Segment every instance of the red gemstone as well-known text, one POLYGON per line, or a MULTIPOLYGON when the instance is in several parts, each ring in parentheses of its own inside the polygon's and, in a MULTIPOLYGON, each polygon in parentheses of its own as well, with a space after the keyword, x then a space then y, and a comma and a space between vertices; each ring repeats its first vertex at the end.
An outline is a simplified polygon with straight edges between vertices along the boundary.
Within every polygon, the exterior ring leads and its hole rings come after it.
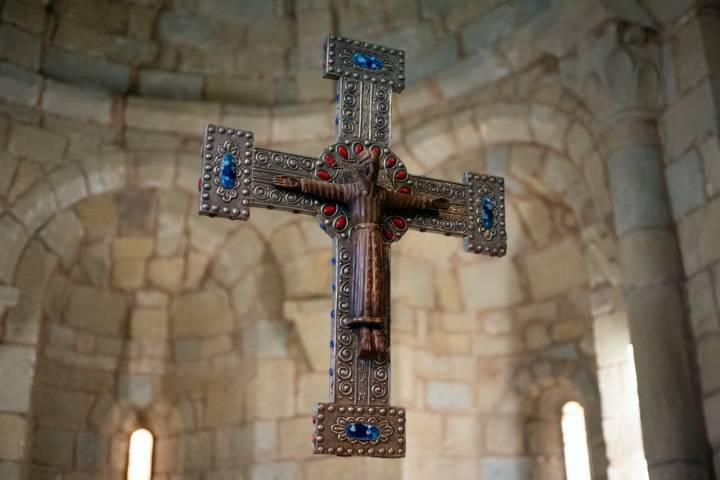
POLYGON ((375 157, 380 157, 381 153, 382 152, 380 147, 376 145, 374 145, 371 147, 371 151, 375 157))
POLYGON ((313 423, 316 423, 317 421, 317 416, 313 416, 312 419, 313 423))
POLYGON ((322 213, 326 216, 332 216, 337 210, 337 205, 335 204, 327 204, 322 207, 322 213))
POLYGON ((382 234, 385 239, 389 241, 393 240, 395 236, 394 232, 390 229, 386 227, 385 226, 382 230, 382 234))
POLYGON ((398 180, 405 180, 407 177, 407 171, 403 169, 399 170, 395 173, 395 179, 398 180))
POLYGON ((387 157, 385 164, 388 169, 390 169, 396 166, 397 164, 397 159, 396 157, 391 155, 392 156, 387 157))
POLYGON ((324 162, 329 166, 332 168, 337 168, 337 162, 333 155, 329 154, 325 154, 323 157, 324 162))
POLYGON ((399 193, 406 194, 410 194, 412 193, 412 189, 408 186, 402 186, 397 190, 399 193))
POLYGON ((364 149, 364 146, 360 143, 356 143, 353 145, 353 149, 356 154, 360 154, 364 149))
POLYGON ((202 183, 202 179, 199 177, 198 176, 197 183, 197 189, 199 193, 201 191, 202 183))
POLYGON ((316 176, 322 180, 327 181, 331 179, 332 177, 330 173, 323 169, 321 169, 316 171, 316 176))
POLYGON ((341 215, 335 220, 334 227, 339 231, 343 230, 347 225, 347 217, 343 215, 341 215))
POLYGON ((401 230, 405 230, 407 226, 407 223, 403 218, 399 217, 392 217, 392 222, 395 226, 396 227, 401 230))
POLYGON ((349 153, 348 149, 343 145, 341 145, 337 147, 337 151, 343 158, 347 159, 349 157, 349 153))

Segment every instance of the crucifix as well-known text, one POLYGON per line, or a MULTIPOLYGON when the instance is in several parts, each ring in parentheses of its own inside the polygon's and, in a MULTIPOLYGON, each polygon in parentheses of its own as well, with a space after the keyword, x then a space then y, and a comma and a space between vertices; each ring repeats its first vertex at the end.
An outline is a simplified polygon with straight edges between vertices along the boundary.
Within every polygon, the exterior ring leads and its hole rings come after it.
POLYGON ((409 174, 401 159, 390 149, 391 129, 391 92, 401 92, 405 85, 405 51, 333 35, 328 35, 323 45, 325 78, 336 79, 336 142, 313 158, 255 147, 252 132, 207 124, 202 152, 199 214, 247 221, 252 205, 316 216, 321 228, 333 239, 333 307, 330 324, 330 401, 316 404, 313 419, 313 453, 398 458, 405 456, 407 425, 404 407, 390 405, 390 246, 411 229, 464 238, 465 251, 499 257, 506 253, 504 182, 501 177, 465 172, 462 184, 409 174))

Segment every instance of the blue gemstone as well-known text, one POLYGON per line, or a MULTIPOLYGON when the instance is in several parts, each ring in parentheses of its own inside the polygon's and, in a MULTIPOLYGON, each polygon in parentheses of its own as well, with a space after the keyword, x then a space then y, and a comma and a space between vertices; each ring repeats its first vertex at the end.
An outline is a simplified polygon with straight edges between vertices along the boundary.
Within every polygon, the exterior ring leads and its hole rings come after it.
POLYGON ((339 123, 339 119, 336 115, 335 120, 335 125, 338 125, 339 123))
POLYGON ((482 224, 484 228, 489 229, 494 226, 494 214, 495 214, 493 205, 491 197, 484 196, 482 204, 482 224))
POLYGON ((232 153, 226 152, 223 156, 222 164, 220 174, 221 183, 224 188, 234 188, 237 177, 237 167, 234 159, 232 153))
POLYGON ((331 367, 328 372, 330 377, 334 376, 333 375, 333 370, 331 367))
POLYGON ((334 340, 331 339, 330 342, 330 348, 333 349, 335 344, 334 345, 334 340))
POLYGON ((331 258, 331 263, 332 265, 336 265, 336 258, 334 257, 331 258))
POLYGON ((367 54, 360 53, 358 52, 353 54, 352 59, 355 64, 360 67, 372 70, 381 70, 385 64, 376 56, 367 54))
POLYGON ((335 311, 334 309, 330 311, 330 316, 333 320, 335 317, 335 311))
POLYGON ((336 291, 336 285, 334 282, 331 287, 333 292, 336 291))
POLYGON ((375 425, 367 423, 354 422, 348 424, 346 427, 346 433, 350 438, 362 441, 374 441, 380 438, 380 429, 375 425))

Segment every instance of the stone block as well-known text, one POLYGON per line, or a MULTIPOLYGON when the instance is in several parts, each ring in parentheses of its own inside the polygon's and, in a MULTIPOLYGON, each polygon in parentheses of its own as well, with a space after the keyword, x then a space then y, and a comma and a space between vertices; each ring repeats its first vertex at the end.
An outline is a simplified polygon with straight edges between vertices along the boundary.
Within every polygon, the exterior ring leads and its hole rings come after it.
POLYGON ((47 428, 37 428, 35 435, 33 453, 34 459, 41 463, 55 466, 70 467, 73 462, 74 434, 72 431, 51 429, 47 428))
POLYGON ((701 170, 700 159, 696 150, 692 149, 680 159, 667 167, 666 174, 673 214, 675 218, 678 218, 699 205, 704 201, 704 190, 705 184, 701 170))
POLYGON ((38 161, 50 165, 62 163, 68 144, 67 139, 62 135, 31 125, 16 123, 13 128, 10 139, 9 150, 12 154, 16 156, 38 161))
POLYGON ((47 178, 55 194, 58 204, 62 208, 66 208, 77 202, 81 199, 87 196, 87 190, 83 173, 76 165, 69 165, 62 168, 56 169, 49 174, 47 178))
POLYGON ((463 43, 469 52, 474 52, 480 49, 487 49, 491 48, 513 31, 514 25, 513 18, 514 14, 512 6, 508 5, 503 5, 466 23, 461 32, 463 43))
POLYGON ((126 401, 137 407, 146 407, 151 404, 155 397, 155 390, 152 376, 140 374, 125 374, 120 376, 118 384, 118 399, 126 401))
POLYGON ((45 25, 45 19, 46 15, 44 5, 39 2, 20 0, 11 0, 5 2, 2 14, 3 19, 28 31, 38 34, 43 32, 45 25))
POLYGON ((479 49, 475 54, 461 62, 456 63, 454 67, 448 69, 438 77, 438 84, 441 91, 445 97, 450 99, 461 97, 471 92, 476 91, 508 74, 510 69, 491 51, 479 49))
POLYGON ((133 289, 142 287, 145 282, 145 261, 136 259, 124 258, 115 261, 112 272, 112 282, 114 286, 126 289, 133 289))
POLYGON ((672 231, 662 230, 639 230, 627 234, 619 241, 620 258, 622 269, 623 280, 629 286, 640 285, 678 278, 682 273, 676 237, 672 231))
POLYGON ((159 33, 162 39, 175 44, 194 46, 208 46, 212 45, 217 37, 217 24, 213 19, 206 15, 198 16, 193 16, 169 12, 161 14, 159 24, 159 33))
POLYGON ((647 227, 664 227, 670 225, 670 217, 665 198, 665 180, 662 174, 657 149, 641 146, 623 149, 611 154, 608 164, 610 185, 615 215, 615 226, 617 234, 621 235, 633 229, 647 227))
POLYGON ((533 465, 532 459, 527 457, 485 457, 480 460, 482 470, 483 480, 524 480, 532 477, 533 465))
POLYGON ((438 410, 462 410, 470 408, 473 402, 472 397, 472 391, 468 385, 456 383, 438 382, 428 382, 426 388, 426 400, 429 407, 438 410))
POLYGON ((506 456, 522 454, 524 450, 525 438, 524 422, 522 418, 513 416, 492 416, 486 419, 485 426, 485 443, 488 453, 496 455, 501 455, 506 456))
POLYGON ((679 158, 691 144, 708 133, 717 130, 717 122, 716 115, 717 107, 714 99, 716 94, 710 81, 705 80, 685 95, 681 97, 667 109, 663 116, 662 121, 666 136, 666 144, 671 158, 679 158))
POLYGON ((118 237, 113 239, 112 244, 112 251, 114 259, 144 259, 150 256, 153 250, 153 238, 147 237, 118 237))
POLYGON ((435 274, 432 264, 425 262, 419 262, 415 259, 402 255, 396 255, 392 257, 391 270, 391 290, 393 293, 394 300, 401 300, 410 307, 427 308, 433 308, 435 304, 434 282, 435 274))
POLYGON ((241 250, 237 251, 233 249, 223 249, 219 252, 218 259, 213 268, 213 272, 220 282, 229 287, 235 286, 243 275, 247 275, 248 271, 267 255, 265 243, 261 240, 255 232, 248 229, 238 229, 226 240, 230 243, 243 246, 241 250))
POLYGON ((280 456, 284 459, 300 459, 306 457, 311 448, 307 441, 308 431, 311 431, 312 425, 309 418, 303 416, 298 418, 284 419, 279 422, 280 456))
POLYGON ((706 58, 707 53, 704 48, 698 48, 703 42, 703 35, 701 29, 701 24, 698 17, 691 17, 678 28, 676 32, 676 40, 673 45, 673 62, 675 66, 677 75, 677 81, 680 91, 685 91, 690 87, 709 74, 706 58))
POLYGON ((114 196, 108 194, 95 196, 90 201, 82 202, 76 206, 76 211, 83 225, 87 236, 92 240, 97 240, 116 233, 119 221, 119 214, 117 205, 114 196))
POLYGON ((168 316, 166 310, 146 308, 139 308, 132 311, 131 320, 131 334, 133 338, 166 338, 168 335, 168 316))
MULTIPOLYGON (((185 220, 191 200, 190 197, 180 192, 168 191, 159 193, 158 224, 157 242, 155 244, 155 250, 158 254, 163 256, 176 254, 183 243, 185 239, 183 235, 185 227, 185 220)), ((203 264, 203 274, 205 269, 203 264)))
POLYGON ((7 284, 11 284, 17 262, 27 242, 27 235, 23 227, 14 219, 9 214, 0 216, 0 242, 4 247, 4 253, 0 257, 0 279, 7 284))
POLYGON ((248 414, 249 418, 266 419, 280 418, 292 416, 295 402, 294 389, 294 379, 295 369, 292 361, 283 359, 263 359, 258 361, 254 378, 251 387, 247 390, 248 400, 248 414))
POLYGON ((231 425, 237 425, 243 420, 243 399, 242 390, 239 384, 232 384, 224 386, 215 386, 208 390, 206 400, 206 406, 204 418, 206 426, 211 427, 221 427, 231 425))
POLYGON ((42 42, 40 37, 35 35, 29 34, 6 23, 0 26, 0 58, 4 59, 21 67, 31 70, 37 70, 39 63, 42 46, 42 42))
POLYGON ((443 423, 443 418, 439 414, 416 411, 407 411, 408 425, 414 425, 415 432, 423 432, 422 435, 409 434, 407 439, 408 441, 408 451, 437 451, 438 447, 438 439, 442 439, 443 423))
POLYGON ((108 447, 108 443, 106 438, 96 433, 84 432, 80 432, 77 437, 75 453, 76 459, 76 464, 81 467, 98 466, 103 466, 107 464, 108 447))
POLYGON ((170 102, 158 99, 129 98, 126 105, 125 114, 126 126, 144 129, 171 132, 177 135, 186 135, 195 137, 202 135, 206 123, 217 123, 220 119, 220 104, 205 102, 170 102))
POLYGON ((449 416, 446 421, 443 449, 450 455, 473 457, 482 449, 482 435, 481 420, 474 416, 449 416))
POLYGON ((24 459, 26 440, 28 433, 26 420, 22 416, 10 414, 0 413, 0 431, 3 433, 0 436, 0 459, 16 461, 21 461, 24 459))
MULTIPOLYGON (((86 175, 91 193, 98 194, 113 191, 126 185, 127 165, 126 153, 121 151, 105 153, 95 156, 89 156, 82 159, 81 162, 82 168, 86 175)), ((133 217, 125 221, 134 221, 133 217)), ((134 191, 133 195, 138 195, 134 191)))
POLYGON ((171 322, 172 333, 174 337, 193 336, 209 336, 232 332, 234 324, 233 317, 227 296, 220 290, 206 291, 186 294, 177 298, 174 303, 171 315, 171 322))
POLYGON ((171 72, 155 70, 141 70, 139 78, 139 90, 141 94, 145 96, 176 99, 194 100, 202 98, 202 91, 203 80, 200 75, 185 73, 171 72))
MULTIPOLYGON (((274 463, 255 464, 250 467, 250 480, 296 480, 301 478, 300 466, 294 462, 278 462, 274 463)), ((318 477, 309 477, 313 479, 318 477)))
POLYGON ((718 349, 720 346, 720 332, 707 335, 698 341, 697 352, 701 383, 703 391, 706 393, 716 392, 720 387, 720 360, 717 355, 718 349))
POLYGON ((479 310, 512 305, 522 300, 523 293, 520 287, 520 279, 513 263, 507 259, 497 259, 487 260, 483 259, 472 265, 464 265, 458 268, 458 273, 465 306, 472 310, 479 310), (494 282, 487 282, 486 278, 493 278, 494 282))
POLYGON ((79 244, 82 239, 84 234, 82 225, 73 211, 64 211, 58 215, 44 228, 40 232, 40 238, 60 257, 61 261, 66 268, 70 268, 71 264, 77 252, 79 244))
MULTIPOLYGON (((283 357, 288 355, 287 343, 288 339, 288 326, 285 322, 260 320, 254 322, 243 330, 243 351, 245 355, 274 357, 283 357)), ((300 334, 302 346, 311 360, 311 364, 314 368, 317 361, 312 359, 318 355, 317 350, 319 346, 318 332, 323 331, 319 336, 325 344, 327 333, 327 319, 323 317, 325 330, 316 329, 308 322, 303 319, 302 326, 297 330, 300 334), (307 340, 316 349, 308 351, 307 340)), ((328 357, 324 357, 325 365, 328 357)))
POLYGON ((709 396, 704 399, 704 408, 709 440, 714 445, 720 444, 720 394, 715 394, 709 396))
POLYGON ((183 274, 185 266, 184 258, 174 257, 168 258, 158 258, 151 261, 148 268, 148 279, 156 286, 170 290, 176 290, 181 286, 183 274))
POLYGON ((108 94, 99 90, 84 89, 53 81, 48 79, 43 94, 43 107, 45 111, 61 116, 86 121, 90 121, 102 124, 110 124, 112 117, 112 97, 108 94))
POLYGON ((720 142, 718 136, 714 135, 707 139, 700 145, 700 149, 703 161, 703 169, 707 193, 712 196, 720 192, 720 142))
POLYGON ((123 295, 102 289, 77 285, 73 287, 67 309, 63 315, 67 323, 86 331, 104 335, 114 335, 118 336, 122 334, 127 312, 127 302, 123 295))
POLYGON ((190 338, 187 339, 174 340, 174 357, 177 362, 196 362, 200 360, 201 352, 201 344, 199 340, 190 338))
POLYGON ((213 457, 213 436, 212 432, 204 431, 186 434, 185 465, 189 470, 202 471, 206 471, 212 469, 213 457))
POLYGON ((528 255, 525 259, 525 265, 530 283, 530 288, 533 298, 540 299, 549 297, 583 285, 587 282, 586 266, 583 254, 577 241, 573 239, 566 239, 558 243, 535 253, 528 255), (554 268, 548 269, 551 264, 554 268))
POLYGON ((27 106, 34 106, 39 98, 42 85, 42 77, 39 75, 20 68, 10 63, 0 62, 0 98, 6 101, 27 106))
POLYGON ((93 58, 89 56, 74 53, 55 47, 49 47, 44 54, 42 68, 43 72, 53 78, 74 84, 96 87, 115 93, 125 93, 129 86, 129 66, 93 58))
POLYGON ((410 83, 420 82, 423 79, 441 72, 453 66, 458 60, 458 47, 457 40, 453 37, 447 37, 439 43, 425 50, 420 54, 408 60, 406 77, 410 83))
POLYGON ((13 412, 24 413, 29 412, 31 397, 31 392, 35 368, 35 352, 31 348, 9 345, 0 345, 0 384, 13 387, 0 389, 0 410, 6 412, 13 412))
POLYGON ((0 478, 8 480, 21 480, 24 478, 23 473, 22 463, 18 462, 12 462, 0 461, 0 478))

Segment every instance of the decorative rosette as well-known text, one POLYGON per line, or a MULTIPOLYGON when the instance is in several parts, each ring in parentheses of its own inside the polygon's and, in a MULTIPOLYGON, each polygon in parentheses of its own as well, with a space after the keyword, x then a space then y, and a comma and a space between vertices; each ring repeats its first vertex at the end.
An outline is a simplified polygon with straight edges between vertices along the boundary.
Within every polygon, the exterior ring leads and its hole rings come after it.
POLYGON ((329 202, 321 205, 320 210, 321 224, 321 228, 329 233, 333 232, 339 234, 345 233, 348 229, 349 225, 349 216, 345 209, 338 204, 333 202, 329 202))
POLYGON ((338 441, 343 442, 348 441, 352 444, 375 444, 386 442, 390 436, 394 433, 394 429, 388 420, 383 418, 379 420, 375 417, 369 417, 360 416, 356 417, 338 417, 335 424, 332 425, 330 429, 337 437, 338 441), (362 440, 348 435, 348 425, 355 423, 368 424, 375 426, 380 432, 377 438, 370 440, 362 440))
POLYGON ((408 229, 408 220, 400 216, 395 215, 385 217, 382 222, 380 228, 380 232, 384 240, 388 242, 396 242, 401 238, 408 229))
POLYGON ((395 189, 398 193, 409 194, 413 193, 409 180, 409 175, 405 166, 397 157, 394 153, 388 153, 382 160, 382 166, 390 179, 395 189))

